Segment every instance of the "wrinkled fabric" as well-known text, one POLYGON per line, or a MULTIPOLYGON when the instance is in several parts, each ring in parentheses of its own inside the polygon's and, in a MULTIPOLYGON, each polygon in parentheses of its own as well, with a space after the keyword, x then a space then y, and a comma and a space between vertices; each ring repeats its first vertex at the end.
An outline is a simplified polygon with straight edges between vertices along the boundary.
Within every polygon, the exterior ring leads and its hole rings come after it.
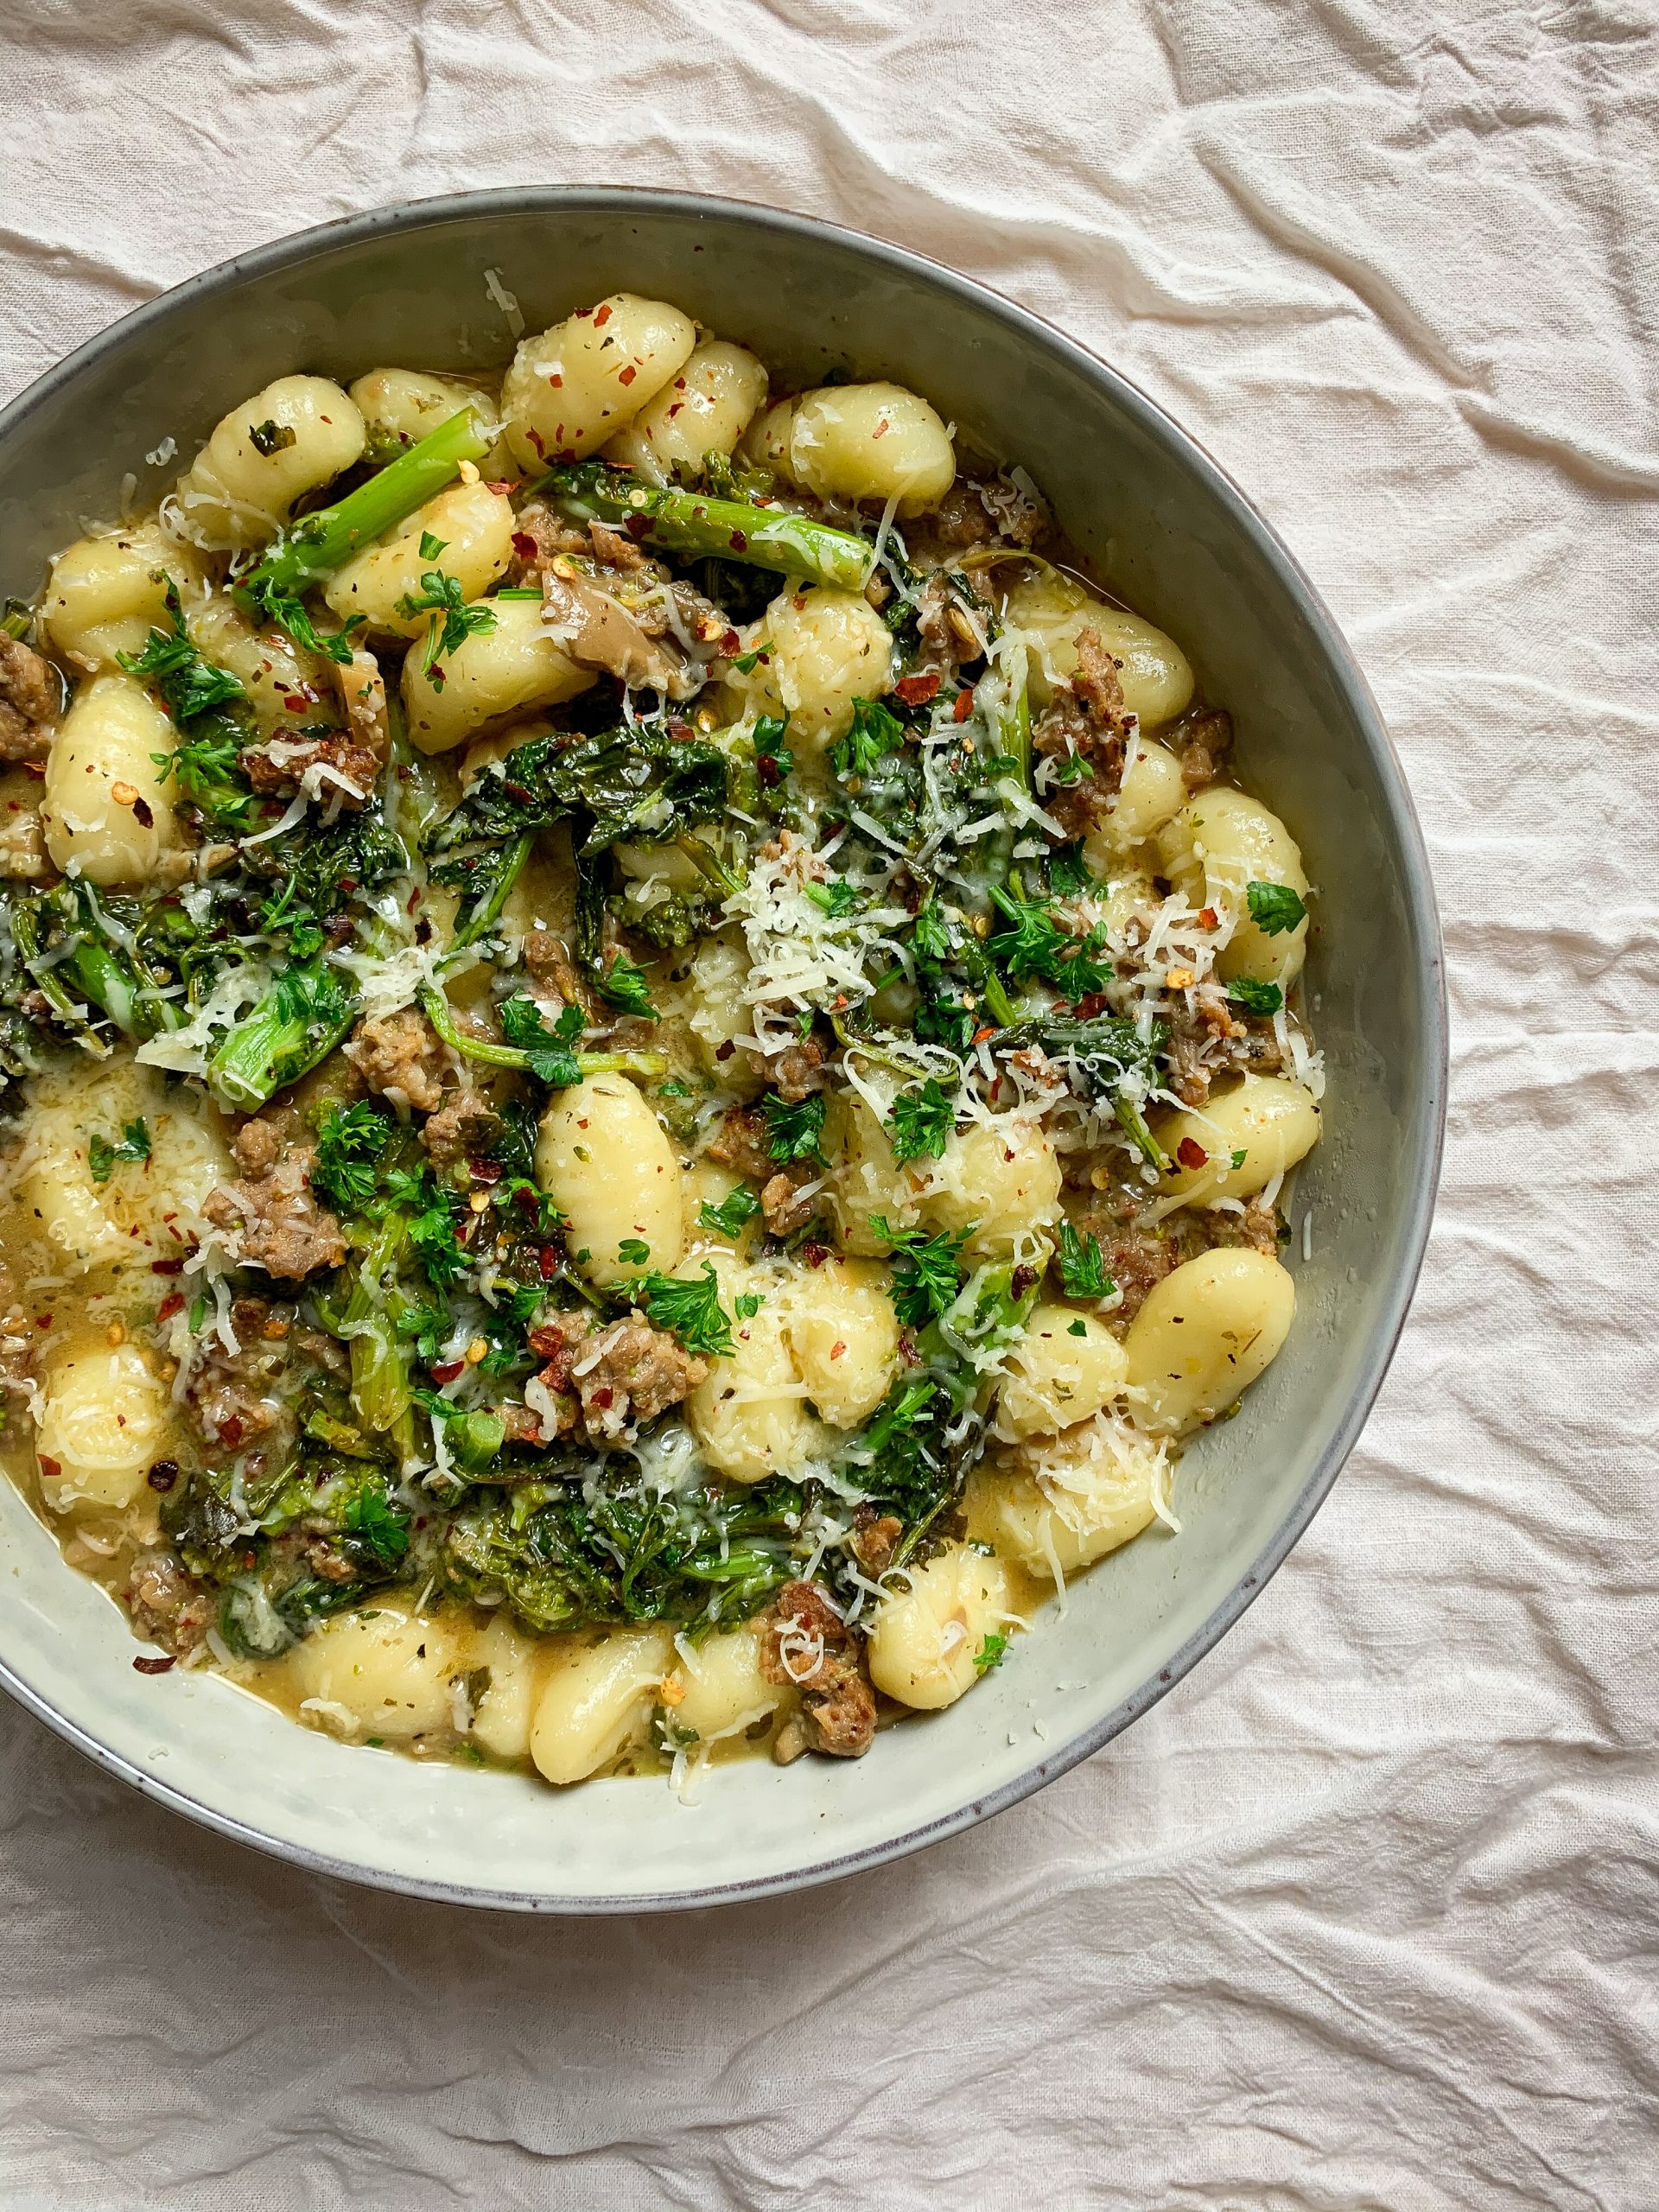
POLYGON ((1355 644, 1395 735, 1431 846, 1447 933, 1456 1061, 1444 1196, 1416 1309, 1379 1406, 1334 1496, 1272 1587, 1197 1674, 1117 1744, 1024 1806, 902 1866, 799 1898, 677 1920, 531 1925, 356 1892, 243 1854, 108 1783, 19 1712, 0 1712, 0 2197, 31 2208, 733 2208, 1105 2207, 1633 2212, 1658 2202, 1655 1691, 1659 1295, 1651 1255, 1659 1033, 1655 702, 1659 21, 1649 0, 1107 0, 1094 8, 866 0, 496 5, 496 0, 124 0, 120 9, 0 0, 7 51, 0 265, 0 386, 8 395, 130 306, 245 245, 377 202, 490 183, 627 181, 706 189, 840 219, 952 262, 1062 323, 1173 410, 1282 531, 1355 644))

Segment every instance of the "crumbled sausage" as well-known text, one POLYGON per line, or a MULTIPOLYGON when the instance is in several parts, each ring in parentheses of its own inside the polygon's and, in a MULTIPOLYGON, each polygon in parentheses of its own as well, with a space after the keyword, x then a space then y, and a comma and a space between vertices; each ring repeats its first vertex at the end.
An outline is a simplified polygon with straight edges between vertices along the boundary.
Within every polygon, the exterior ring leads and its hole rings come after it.
POLYGON ((824 1088, 828 1078, 826 1048, 814 1038, 810 1037, 767 1056, 751 1050, 747 1055, 755 1070, 787 1103, 798 1103, 810 1095, 824 1088))
POLYGON ((318 1206, 308 1183, 316 1147, 295 1140, 291 1116, 255 1117, 240 1129, 232 1146, 242 1177, 210 1192, 202 1211, 213 1225, 239 1233, 239 1259, 275 1276, 297 1281, 320 1268, 340 1265, 346 1248, 335 1215, 318 1206))
POLYGON ((531 1348, 546 1362, 539 1378, 556 1396, 575 1398, 572 1410, 593 1443, 615 1442, 632 1425, 647 1423, 683 1399, 707 1377, 708 1363, 687 1352, 676 1338, 633 1316, 596 1331, 585 1313, 556 1315, 529 1333, 531 1348))
POLYGON ((872 1579, 879 1579, 890 1567, 903 1530, 903 1523, 895 1515, 877 1515, 874 1507, 865 1502, 855 1510, 855 1529, 849 1544, 862 1571, 872 1579))
POLYGON ((861 1643, 846 1624, 822 1585, 799 1580, 782 1586, 766 1618, 761 1669, 770 1681, 798 1688, 802 1701, 799 1713, 779 1729, 772 1754, 783 1764, 807 1749, 840 1758, 862 1757, 874 1740, 876 1713, 874 1695, 864 1668, 861 1643))
POLYGON ((188 1573, 170 1548, 140 1553, 134 1561, 129 1584, 124 1594, 136 1634, 142 1639, 157 1643, 180 1659, 188 1656, 204 1641, 215 1611, 214 1594, 188 1573))
POLYGON ((483 1093, 468 1091, 459 1093, 427 1118, 421 1131, 422 1142, 435 1163, 446 1166, 486 1150, 501 1130, 501 1119, 483 1093))
POLYGON ((381 761, 375 753, 345 733, 332 733, 321 738, 273 737, 268 747, 249 747, 240 753, 240 764, 254 790, 262 793, 291 794, 302 789, 318 799, 337 798, 344 808, 359 809, 366 804, 372 794, 381 761))
POLYGON ((342 1051, 370 1089, 398 1107, 426 1114, 435 1112, 444 1103, 443 1076, 449 1065, 448 1052, 423 1014, 410 1007, 394 1014, 365 1020, 342 1051))
POLYGON ((41 761, 49 750, 62 696, 61 684, 51 664, 22 641, 0 633, 0 762, 41 761))
POLYGON ((1217 1078, 1236 1072, 1272 1073, 1282 1067, 1282 1055, 1270 1020, 1239 1018, 1219 988, 1205 987, 1194 995, 1194 1003, 1189 1007, 1184 997, 1175 1000, 1170 1019, 1170 1036, 1167 1048, 1171 1087, 1187 1107, 1203 1107, 1217 1078))
POLYGON ((564 941, 551 931, 532 930, 525 933, 523 943, 523 957, 525 969, 537 992, 543 996, 556 996, 565 1003, 578 1005, 590 1019, 595 1011, 595 1001, 572 964, 564 941))
POLYGON ((817 1208, 817 1192, 813 1188, 814 1173, 805 1163, 790 1162, 769 1177, 761 1190, 762 1213, 768 1233, 779 1238, 788 1236, 808 1226, 817 1208))
POLYGON ((1060 823, 1067 839, 1080 837, 1109 809, 1122 782, 1128 745, 1135 721, 1125 707, 1119 675, 1120 664, 1103 645, 1096 632, 1086 627, 1077 633, 1077 664, 1070 681, 1056 686, 1052 697, 1032 726, 1033 754, 1077 777, 1076 781, 1056 781, 1052 773, 1039 776, 1039 788, 1046 808, 1060 823))
POLYGON ((1231 717, 1224 709, 1211 709, 1198 715, 1181 730, 1178 754, 1185 787, 1191 796, 1213 785, 1232 748, 1233 733, 1231 717))
POLYGON ((707 1141, 704 1149, 709 1158, 749 1180, 763 1183, 777 1172, 779 1164, 771 1154, 769 1134, 764 1115, 754 1107, 740 1106, 730 1109, 715 1134, 707 1141))
POLYGON ((35 1334, 29 1315, 17 1300, 14 1281, 9 1269, 0 1262, 0 1408, 7 1400, 28 1396, 35 1364, 35 1334))

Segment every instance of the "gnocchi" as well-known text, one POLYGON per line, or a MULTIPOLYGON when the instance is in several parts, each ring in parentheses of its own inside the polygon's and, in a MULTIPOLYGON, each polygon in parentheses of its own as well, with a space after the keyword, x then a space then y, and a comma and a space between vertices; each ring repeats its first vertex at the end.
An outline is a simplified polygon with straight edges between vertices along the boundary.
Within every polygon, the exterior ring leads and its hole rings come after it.
POLYGON ((224 417, 153 513, 67 541, 35 607, 10 609, 0 648, 0 1459, 65 1550, 173 1660, 219 1671, 340 1743, 573 1784, 601 1776, 692 1778, 747 1756, 903 1758, 906 1714, 944 1710, 997 1671, 1050 1594, 1124 1546, 1123 1576, 1182 1540, 1173 1500, 1185 1443, 1227 1413, 1287 1342, 1296 1313, 1285 1189, 1319 1140, 1325 1077, 1298 996, 1312 892, 1287 823, 1234 779, 1230 716, 1200 693, 1190 649, 1095 582, 1024 469, 991 467, 928 396, 873 373, 792 391, 749 346, 646 291, 618 289, 523 339, 508 361, 283 374, 224 417))

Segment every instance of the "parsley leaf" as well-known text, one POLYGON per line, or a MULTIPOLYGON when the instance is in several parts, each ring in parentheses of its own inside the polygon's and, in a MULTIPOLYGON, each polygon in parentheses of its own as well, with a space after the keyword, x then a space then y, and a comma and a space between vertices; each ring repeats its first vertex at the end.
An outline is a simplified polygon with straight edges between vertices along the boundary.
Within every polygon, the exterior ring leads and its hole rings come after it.
POLYGON ((346 1505, 341 1525, 366 1550, 378 1565, 390 1568, 398 1566, 410 1547, 408 1518, 397 1512, 378 1489, 366 1486, 346 1505))
POLYGON ((762 1098, 760 1106, 767 1125, 770 1157, 781 1162, 806 1158, 825 1165, 820 1145, 828 1102, 823 1093, 812 1093, 795 1104, 788 1103, 773 1092, 762 1098))
POLYGON ((904 742, 904 727, 892 713, 879 703, 862 698, 854 701, 852 727, 846 736, 836 741, 830 749, 830 762, 836 775, 842 780, 868 775, 882 758, 897 751, 904 742))
MULTIPOLYGON (((473 634, 491 632, 497 626, 497 614, 485 604, 467 604, 460 580, 435 568, 421 575, 421 596, 405 593, 397 602, 397 612, 408 620, 431 611, 423 668, 431 677, 435 689, 442 690, 444 671, 436 665, 441 656, 454 652, 473 634)), ((428 537, 423 536, 421 554, 425 557, 428 537)))
POLYGON ((622 1012, 653 1020, 659 1017, 650 998, 647 981, 643 969, 620 951, 608 966, 595 980, 599 992, 607 1003, 622 1012))
POLYGON ((108 1180, 118 1165, 145 1163, 150 1156, 150 1141, 145 1120, 138 1117, 124 1125, 121 1141, 113 1144, 101 1136, 92 1136, 88 1144, 88 1163, 93 1180, 101 1184, 108 1180))
POLYGON ((735 1315, 740 1319, 749 1319, 757 1314, 765 1302, 764 1294, 750 1293, 739 1294, 734 1302, 735 1315))
POLYGON ((736 1240, 743 1229, 760 1211, 760 1199, 747 1184, 738 1184, 718 1206, 706 1201, 701 1205, 699 1217, 702 1227, 736 1240))
POLYGON ((1086 893, 1093 886, 1094 880, 1084 857, 1081 842, 1062 845, 1049 855, 1047 865, 1050 888, 1058 896, 1073 896, 1086 893))
POLYGON ((752 672, 761 659, 771 652, 770 640, 763 640, 752 649, 734 658, 732 664, 736 671, 746 675, 752 672))
POLYGON ((503 1002, 498 1012, 505 1041, 528 1053, 531 1073, 553 1089, 573 1087, 582 1080, 582 1071, 575 1050, 586 1023, 580 1006, 566 1005, 550 1027, 532 1000, 520 993, 503 1002))
POLYGON ((363 1213, 372 1203, 378 1187, 379 1165, 392 1132, 387 1117, 366 1101, 345 1108, 332 1106, 319 1128, 316 1154, 310 1173, 311 1186, 340 1213, 348 1217, 363 1213))
POLYGON ((804 887, 805 896, 828 916, 837 918, 846 916, 857 909, 861 901, 861 895, 855 887, 842 878, 835 878, 822 883, 809 883, 804 887))
POLYGON ((1060 1232, 1059 1266, 1065 1292, 1071 1297, 1101 1299, 1110 1295, 1116 1287, 1106 1270, 1103 1249, 1094 1236, 1081 1236, 1068 1220, 1062 1223, 1060 1232))
POLYGON ((419 557, 423 562, 436 562, 447 546, 448 541, 442 540, 430 532, 423 531, 420 539, 418 550, 419 557))
POLYGON ((1283 994, 1280 984, 1258 981, 1247 977, 1234 979, 1228 988, 1228 998, 1252 1014, 1268 1017, 1279 1011, 1283 1003, 1283 994))
POLYGON ((1110 971, 1099 957, 1105 950, 1105 929, 1098 925, 1080 940, 1067 934, 1045 902, 1018 899, 1000 887, 993 887, 990 896, 1011 926, 988 938, 986 949, 1014 980, 1032 978, 1049 984, 1072 1001, 1104 990, 1110 971))
POLYGON ((188 635, 178 592, 168 577, 164 584, 170 629, 150 628, 144 648, 137 654, 117 653, 118 663, 127 674, 150 683, 161 693, 172 718, 181 724, 245 695, 242 683, 232 673, 207 660, 188 635))
POLYGON ((988 1631, 984 1637, 974 1661, 976 1675, 982 1676, 999 1666, 1006 1656, 1011 1638, 1007 1631, 988 1631))
POLYGON ((460 1196, 439 1185, 428 1165, 415 1171, 395 1169, 385 1183, 389 1203, 410 1209, 408 1236, 429 1283, 440 1290, 450 1287, 465 1271, 467 1262, 457 1236, 460 1196))
POLYGON ((921 1156, 941 1157, 955 1125, 955 1099, 944 1092, 937 1078, 929 1077, 918 1091, 906 1090, 895 1096, 887 1122, 895 1164, 921 1156))
POLYGON ((972 1227, 955 1235, 944 1230, 930 1237, 922 1231, 895 1230, 883 1216, 871 1215, 870 1226, 877 1236, 893 1246, 891 1296, 898 1319, 908 1325, 919 1327, 948 1311, 958 1295, 961 1280, 960 1254, 973 1232, 972 1227))
POLYGON ((340 665, 349 664, 353 657, 352 634, 363 626, 365 617, 353 616, 335 633, 319 633, 299 594, 283 590, 275 582, 262 578, 239 588, 238 594, 259 619, 279 626, 304 651, 320 654, 340 665))
POLYGON ((912 925, 912 944, 918 957, 934 961, 944 961, 950 957, 952 950, 949 927, 943 910, 936 897, 931 895, 915 915, 912 925))
POLYGON ((291 425, 278 425, 274 418, 267 418, 263 423, 248 426, 249 441, 263 457, 271 457, 276 453, 291 448, 296 443, 296 432, 291 425))
POLYGON ((1306 916, 1306 904, 1298 893, 1290 887, 1252 880, 1245 888, 1250 918, 1266 935, 1272 936, 1289 931, 1298 926, 1306 916))
POLYGON ((715 1356, 730 1354, 734 1349, 730 1320, 720 1302, 718 1282, 712 1263, 705 1263, 701 1279, 673 1278, 658 1272, 645 1275, 628 1287, 652 1322, 674 1333, 690 1352, 715 1356))
POLYGON ((627 1237, 620 1241, 618 1247, 618 1257, 624 1264, 644 1267, 651 1258, 651 1247, 645 1240, 637 1237, 627 1237))

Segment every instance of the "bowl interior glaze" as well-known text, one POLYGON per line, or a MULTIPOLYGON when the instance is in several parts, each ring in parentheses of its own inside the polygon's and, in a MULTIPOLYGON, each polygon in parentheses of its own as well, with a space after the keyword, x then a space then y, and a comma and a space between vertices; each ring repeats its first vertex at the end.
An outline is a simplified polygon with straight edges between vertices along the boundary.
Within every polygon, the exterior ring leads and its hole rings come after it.
POLYGON ((136 1675, 129 1630, 99 1590, 71 1572, 13 1489, 0 1483, 0 1549, 10 1585, 0 1625, 0 1681, 69 1740, 156 1798, 238 1839, 338 1875, 456 1902, 564 1912, 706 1904, 823 1879, 914 1848, 1014 1802, 1105 1742, 1152 1703, 1231 1625, 1305 1528, 1359 1432, 1401 1328, 1426 1237, 1438 1166, 1445 1057, 1439 937, 1421 842, 1385 732, 1344 645, 1294 561, 1217 468, 1141 394, 1047 326, 946 270, 849 232, 732 203, 621 191, 480 193, 351 219, 226 264, 124 319, 45 378, 0 416, 0 590, 29 597, 79 518, 117 517, 128 476, 150 505, 181 464, 149 461, 168 438, 186 458, 224 410, 280 372, 315 368, 344 379, 384 362, 447 367, 504 363, 513 342, 494 289, 514 295, 531 330, 616 288, 663 295, 803 384, 839 366, 915 386, 994 455, 1029 470, 1067 530, 1131 604, 1180 639, 1211 698, 1233 709, 1245 778, 1292 825, 1319 893, 1307 986, 1329 1071, 1325 1136, 1294 1190, 1299 1319, 1287 1350, 1239 1413, 1192 1448, 1177 1485, 1183 1535, 1152 1531, 1096 1568, 1000 1671, 951 1711, 884 1734, 863 1763, 746 1764, 707 1776, 691 1807, 654 1782, 605 1782, 558 1793, 526 1779, 372 1754, 301 1729, 211 1676, 136 1675))

